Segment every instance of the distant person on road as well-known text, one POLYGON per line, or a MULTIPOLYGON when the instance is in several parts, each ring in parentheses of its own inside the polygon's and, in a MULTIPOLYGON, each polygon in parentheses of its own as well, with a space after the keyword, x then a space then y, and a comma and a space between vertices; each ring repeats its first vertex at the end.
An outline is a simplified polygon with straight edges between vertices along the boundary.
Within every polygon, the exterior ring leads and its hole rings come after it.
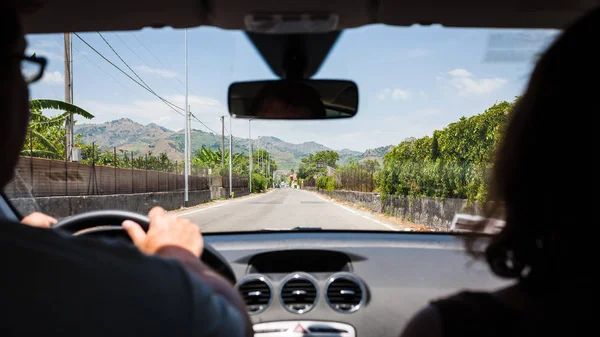
MULTIPOLYGON (((33 213, 16 224, 4 219, 0 225, 0 262, 2 270, 0 303, 6 308, 0 327, 0 336, 173 336, 252 336, 253 332, 243 301, 231 284, 199 260, 205 246, 198 226, 189 221, 166 213, 157 206, 149 212, 150 228, 146 234, 138 224, 128 221, 122 223, 136 247, 80 237, 66 236, 48 229, 57 220, 41 213, 33 213)), ((11 179, 24 141, 29 118, 28 85, 42 77, 45 64, 39 58, 25 56, 25 41, 20 25, 14 0, 0 1, 1 44, 0 61, 0 109, 3 113, 3 120, 0 124, 0 142, 3 146, 0 164, 0 188, 4 188, 11 179)))
MULTIPOLYGON (((597 279, 593 276, 598 265, 597 238, 595 231, 598 224, 598 169, 592 162, 598 151, 598 99, 600 71, 600 9, 596 9, 568 28, 541 57, 535 68, 525 93, 517 102, 496 155, 490 190, 487 218, 505 217, 505 227, 492 238, 485 251, 479 252, 474 238, 467 239, 467 247, 476 257, 483 256, 493 272, 499 277, 516 280, 513 285, 493 292, 464 291, 449 297, 434 301, 414 317, 402 333, 402 337, 425 336, 461 336, 579 336, 593 334, 596 308, 597 279)), ((482 223, 479 227, 482 231, 488 223, 482 223)))

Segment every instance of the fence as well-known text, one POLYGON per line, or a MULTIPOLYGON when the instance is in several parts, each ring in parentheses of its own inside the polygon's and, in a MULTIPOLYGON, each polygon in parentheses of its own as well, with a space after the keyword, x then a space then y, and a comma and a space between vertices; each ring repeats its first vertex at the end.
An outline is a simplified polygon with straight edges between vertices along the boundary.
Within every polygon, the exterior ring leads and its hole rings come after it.
POLYGON ((376 189, 374 178, 375 169, 374 165, 361 163, 354 166, 345 168, 343 170, 339 170, 336 174, 336 180, 340 189, 364 192, 372 192, 376 189))
MULTIPOLYGON (((234 177, 236 176, 232 177, 232 188, 244 188, 249 186, 248 179, 247 177, 234 177)), ((229 188, 229 177, 222 177, 222 187, 225 188, 229 188)))
POLYGON ((309 177, 309 178, 303 181, 303 186, 308 187, 316 187, 316 179, 313 177, 309 177))
MULTIPOLYGON (((20 157, 14 178, 7 186, 4 191, 9 197, 54 196, 98 195, 177 191, 182 191, 184 187, 184 175, 177 172, 163 172, 150 170, 93 165, 91 166, 74 162, 30 157, 20 157)), ((205 176, 189 175, 188 180, 188 189, 192 191, 209 189, 209 178, 205 176)), ((242 178, 239 182, 234 180, 234 187, 242 182, 242 178)))

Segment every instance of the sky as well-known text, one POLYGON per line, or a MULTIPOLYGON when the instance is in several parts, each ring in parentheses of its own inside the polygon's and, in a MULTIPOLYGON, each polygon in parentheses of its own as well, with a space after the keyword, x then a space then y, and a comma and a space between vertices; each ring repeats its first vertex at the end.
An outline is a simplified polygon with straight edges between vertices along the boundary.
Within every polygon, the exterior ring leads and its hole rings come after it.
MULTIPOLYGON (((549 30, 461 29, 432 26, 393 27, 382 25, 372 25, 344 31, 314 78, 325 79, 346 79, 355 81, 359 89, 359 107, 356 117, 341 120, 295 121, 253 120, 250 129, 248 120, 229 120, 227 106, 227 91, 231 82, 270 79, 276 78, 242 32, 206 27, 188 29, 188 98, 191 111, 204 125, 192 119, 192 128, 212 132, 221 132, 220 116, 226 116, 226 134, 230 131, 237 137, 273 136, 292 143, 315 141, 336 150, 349 149, 359 151, 398 143, 407 138, 429 135, 464 116, 479 114, 496 102, 511 101, 524 90, 536 58, 560 32, 549 30)), ((172 130, 185 128, 185 120, 158 98, 133 81, 141 82, 134 72, 159 96, 181 107, 185 106, 185 31, 164 28, 126 32, 78 33, 96 52, 73 34, 73 102, 96 116, 93 120, 78 123, 101 123, 121 118, 129 118, 141 124, 155 123, 172 130), (101 57, 98 52, 119 68, 122 72, 101 57)), ((44 77, 30 87, 30 98, 64 99, 64 34, 28 35, 28 52, 47 57, 49 61, 44 77)))

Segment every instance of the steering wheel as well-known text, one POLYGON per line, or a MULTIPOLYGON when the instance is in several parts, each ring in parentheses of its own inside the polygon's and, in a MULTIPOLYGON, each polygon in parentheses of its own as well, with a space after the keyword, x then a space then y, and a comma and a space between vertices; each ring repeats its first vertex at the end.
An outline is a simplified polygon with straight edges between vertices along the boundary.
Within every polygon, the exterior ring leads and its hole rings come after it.
MULTIPOLYGON (((57 231, 61 231, 69 233, 75 236, 91 235, 124 239, 131 243, 129 236, 122 227, 121 223, 126 220, 131 220, 139 224, 145 232, 149 227, 149 217, 135 212, 120 210, 100 210, 82 213, 62 219, 51 228, 57 231)), ((217 251, 211 246, 205 242, 204 249, 201 259, 207 265, 234 284, 236 283, 235 275, 226 259, 217 251)))

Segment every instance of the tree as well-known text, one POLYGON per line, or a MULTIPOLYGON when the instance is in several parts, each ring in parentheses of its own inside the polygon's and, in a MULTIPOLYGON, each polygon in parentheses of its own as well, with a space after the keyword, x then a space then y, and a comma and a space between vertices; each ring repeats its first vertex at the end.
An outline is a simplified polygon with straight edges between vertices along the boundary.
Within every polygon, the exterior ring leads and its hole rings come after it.
POLYGON ((263 149, 259 149, 253 153, 253 167, 254 173, 258 173, 263 175, 268 178, 273 176, 273 172, 277 170, 278 166, 277 164, 268 151, 263 149))
MULTIPOLYGON (((196 151, 192 160, 192 164, 196 166, 216 170, 222 175, 227 175, 229 171, 229 150, 225 150, 224 155, 225 167, 221 169, 221 149, 215 151, 203 146, 201 149, 196 151)), ((234 153, 232 156, 232 162, 233 174, 244 175, 244 176, 248 175, 249 165, 248 156, 243 153, 234 153)))
POLYGON ((440 156, 440 152, 438 140, 438 132, 436 131, 434 131, 432 139, 431 152, 431 157, 432 161, 436 161, 439 157, 440 156))
POLYGON ((385 155, 383 169, 376 176, 376 181, 382 194, 439 197, 463 198, 473 201, 485 202, 488 177, 492 163, 494 151, 501 136, 509 114, 515 103, 501 102, 492 106, 482 113, 468 118, 464 117, 440 130, 434 132, 433 137, 411 138, 405 140, 396 145, 385 155))
POLYGON ((319 151, 314 154, 309 154, 308 157, 302 158, 300 163, 298 167, 298 177, 303 179, 307 179, 316 175, 321 174, 325 174, 327 166, 333 167, 337 167, 337 162, 339 159, 339 155, 336 151, 326 150, 324 151, 319 151), (318 163, 324 165, 317 165, 318 163))
POLYGON ((38 100, 30 100, 30 120, 29 127, 23 149, 20 155, 29 155, 39 157, 57 159, 65 158, 65 130, 64 125, 67 117, 71 114, 78 115, 87 119, 92 119, 94 116, 82 108, 66 102, 48 99, 42 99, 38 100), (64 112, 51 117, 44 116, 41 110, 63 110, 64 112))
POLYGON ((330 150, 326 150, 324 151, 320 151, 316 152, 313 158, 315 162, 321 162, 325 164, 327 166, 334 167, 334 169, 337 165, 337 161, 339 160, 339 154, 335 151, 330 150))

